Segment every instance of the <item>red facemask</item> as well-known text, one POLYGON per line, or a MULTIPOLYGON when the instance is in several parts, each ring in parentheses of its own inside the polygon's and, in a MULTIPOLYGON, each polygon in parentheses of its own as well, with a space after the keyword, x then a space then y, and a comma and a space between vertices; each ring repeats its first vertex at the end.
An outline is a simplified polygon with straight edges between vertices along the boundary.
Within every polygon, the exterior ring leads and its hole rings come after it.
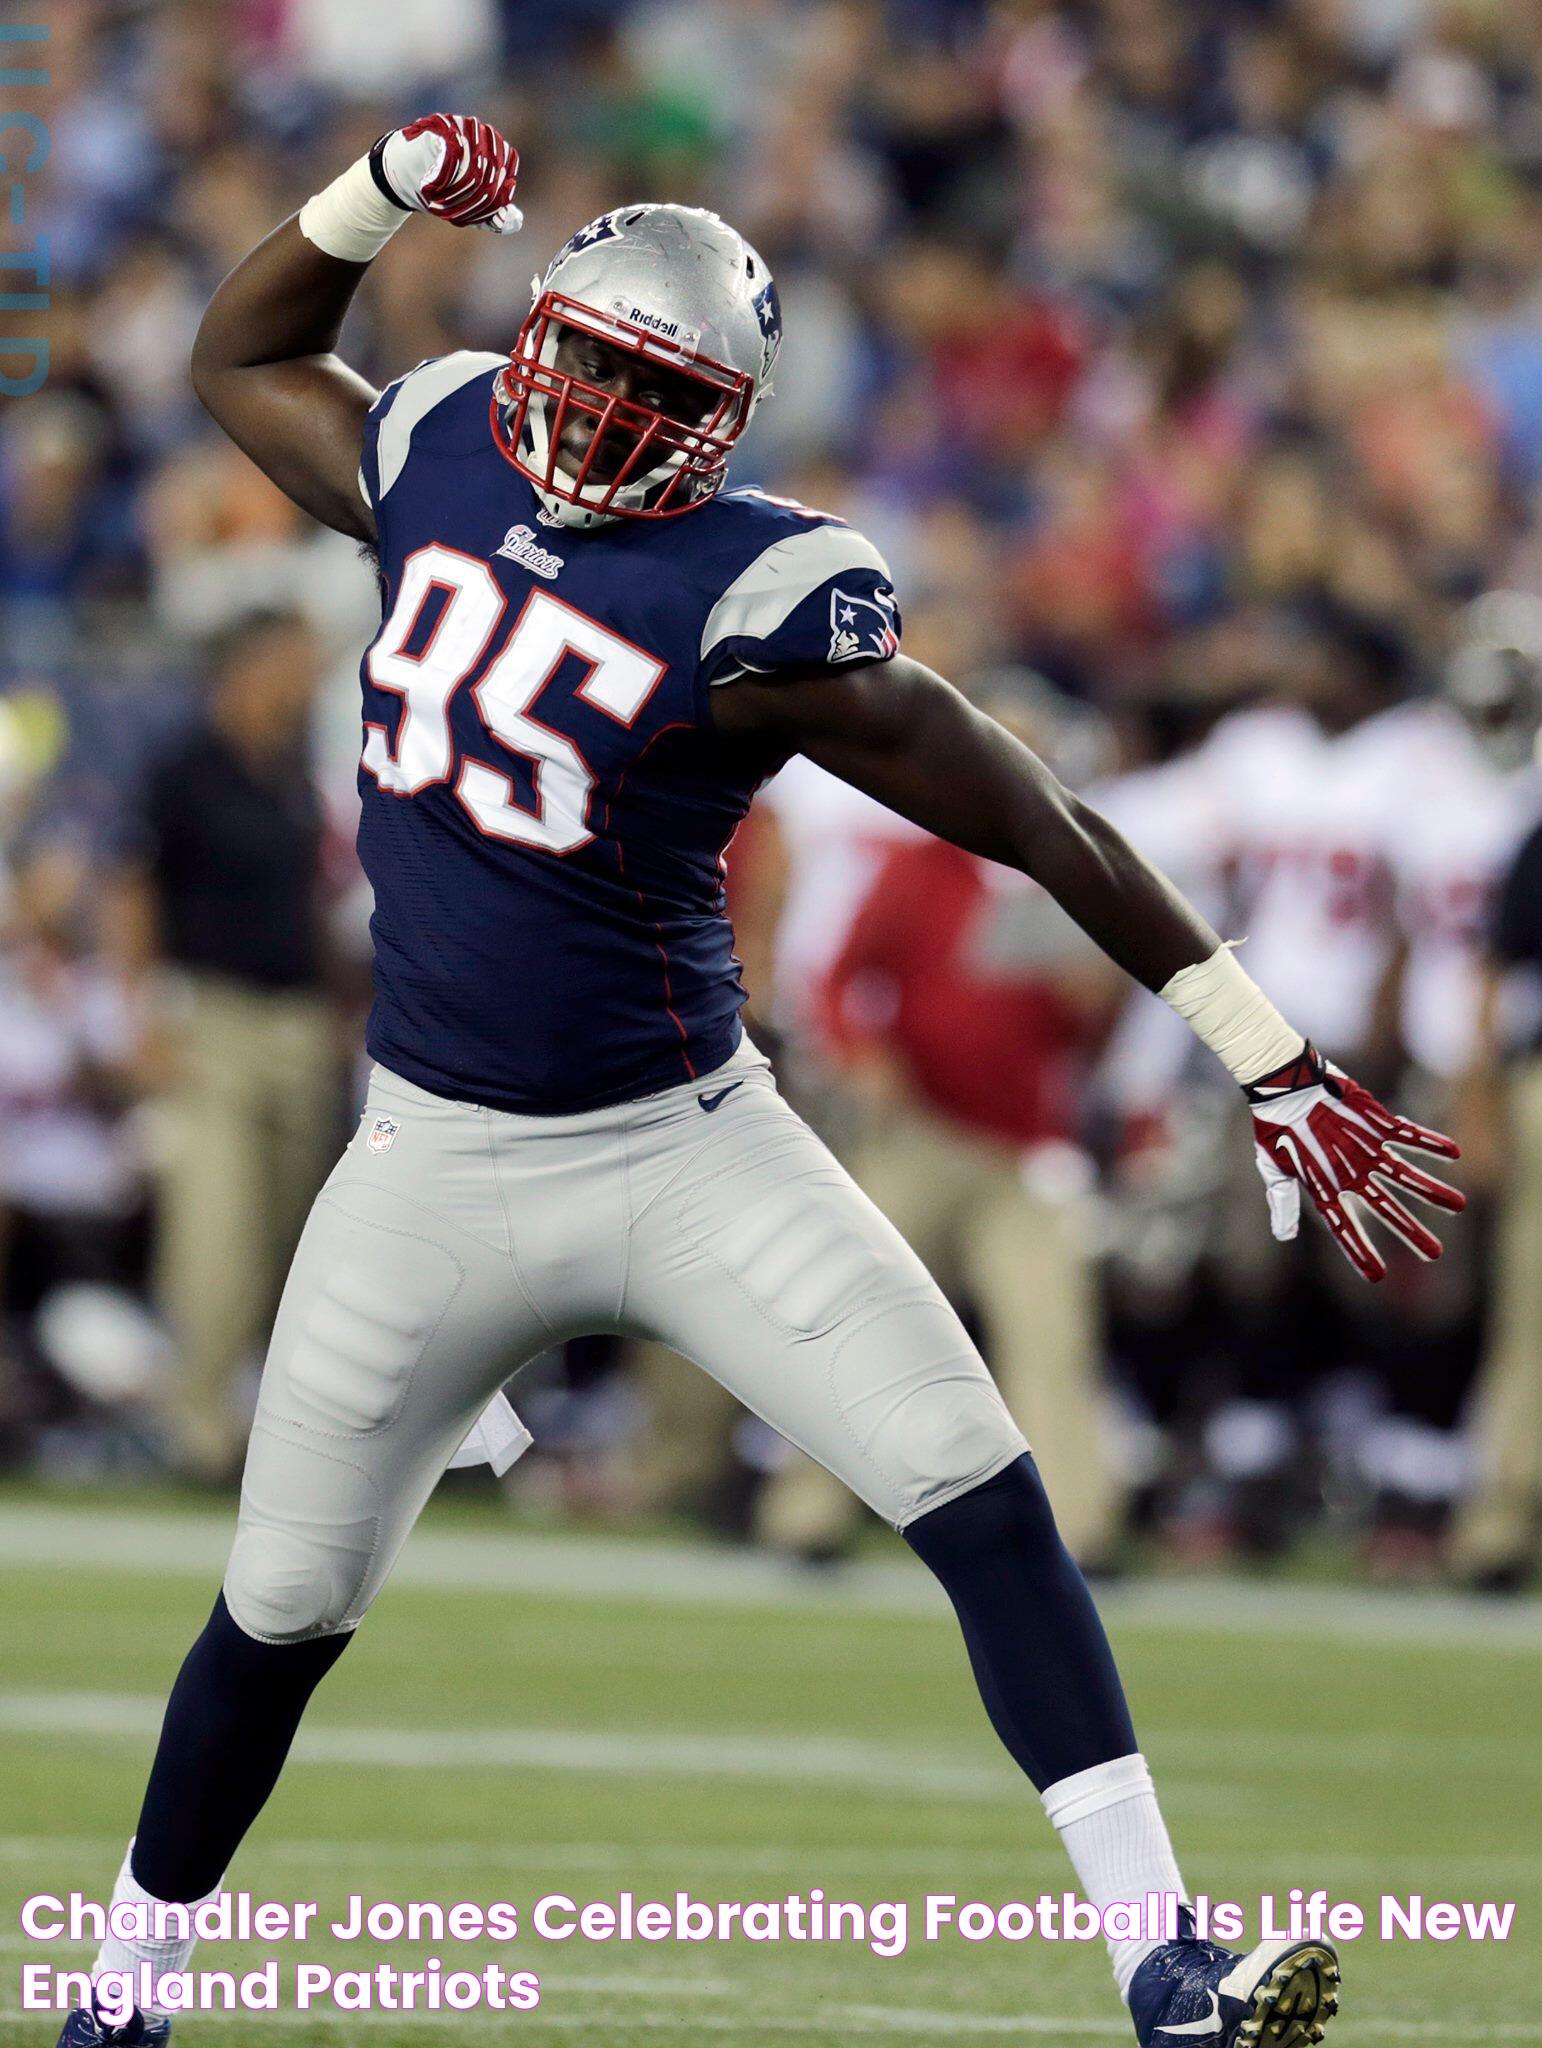
POLYGON ((646 328, 548 290, 540 296, 520 332, 509 364, 493 387, 492 424, 497 446, 514 467, 546 493, 591 513, 632 518, 669 518, 698 507, 713 495, 724 481, 729 452, 748 424, 755 392, 751 376, 702 356, 690 356, 646 328), (567 330, 586 334, 700 391, 695 421, 606 391, 546 362, 567 330), (594 421, 593 435, 578 462, 561 448, 564 432, 575 417, 594 421), (544 451, 534 428, 536 416, 544 426, 544 451))

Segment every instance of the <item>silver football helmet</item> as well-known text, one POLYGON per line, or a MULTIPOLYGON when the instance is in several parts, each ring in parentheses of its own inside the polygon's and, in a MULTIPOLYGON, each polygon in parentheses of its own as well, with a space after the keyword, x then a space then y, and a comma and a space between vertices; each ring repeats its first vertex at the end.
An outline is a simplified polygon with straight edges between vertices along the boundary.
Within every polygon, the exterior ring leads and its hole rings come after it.
POLYGON ((1499 767, 1519 767, 1534 756, 1542 723, 1542 598, 1524 590, 1491 590, 1469 604, 1458 618, 1455 643, 1445 676, 1446 691, 1486 753, 1499 767))
POLYGON ((761 256, 718 216, 702 209, 662 203, 616 208, 577 231, 534 285, 534 303, 495 391, 494 431, 503 454, 534 484, 548 523, 586 528, 615 518, 668 518, 699 507, 721 487, 730 451, 770 387, 782 334, 776 287, 761 256))

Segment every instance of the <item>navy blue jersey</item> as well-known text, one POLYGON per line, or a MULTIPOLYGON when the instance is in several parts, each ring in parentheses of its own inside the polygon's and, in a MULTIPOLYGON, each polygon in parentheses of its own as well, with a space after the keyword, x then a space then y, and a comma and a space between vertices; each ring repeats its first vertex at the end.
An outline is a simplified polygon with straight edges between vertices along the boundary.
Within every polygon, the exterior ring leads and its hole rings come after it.
POLYGON ((438 1094, 521 1113, 570 1113, 634 1098, 710 1072, 735 1050, 743 993, 724 902, 722 858, 763 770, 712 734, 709 689, 742 673, 886 659, 897 646, 898 618, 885 564, 869 543, 838 520, 750 491, 730 491, 676 520, 618 522, 588 530, 542 524, 537 494, 498 450, 489 426, 493 379, 505 358, 466 352, 424 365, 383 392, 367 422, 360 483, 378 521, 384 620, 362 663, 361 855, 374 891, 375 994, 367 1045, 382 1065, 438 1094))

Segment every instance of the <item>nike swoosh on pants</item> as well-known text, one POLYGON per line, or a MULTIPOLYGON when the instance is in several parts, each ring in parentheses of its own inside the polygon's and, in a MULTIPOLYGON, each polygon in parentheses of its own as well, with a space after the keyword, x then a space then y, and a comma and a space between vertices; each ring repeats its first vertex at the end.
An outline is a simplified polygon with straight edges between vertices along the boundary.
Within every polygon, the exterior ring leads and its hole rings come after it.
POLYGON ((737 1081, 712 1095, 703 1094, 698 1096, 698 1102, 701 1108, 708 1113, 716 1111, 728 1097, 738 1088, 745 1084, 741 1081, 737 1081))

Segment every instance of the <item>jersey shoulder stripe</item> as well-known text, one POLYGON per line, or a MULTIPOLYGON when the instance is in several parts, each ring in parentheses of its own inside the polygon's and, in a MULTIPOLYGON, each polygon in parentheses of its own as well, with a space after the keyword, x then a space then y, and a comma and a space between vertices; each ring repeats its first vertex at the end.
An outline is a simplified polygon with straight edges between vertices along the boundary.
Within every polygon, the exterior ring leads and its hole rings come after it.
POLYGON ((803 519, 844 526, 849 523, 837 515, 808 505, 792 497, 768 492, 757 486, 741 486, 724 493, 724 502, 729 503, 747 500, 788 513, 803 519))
POLYGON ((433 411, 471 381, 501 367, 508 359, 492 351, 460 351, 445 357, 427 360, 388 387, 371 413, 376 426, 374 451, 376 504, 385 498, 401 475, 410 454, 414 432, 433 411))
POLYGON ((762 642, 771 641, 803 603, 836 578, 868 572, 888 583, 889 569, 878 549, 844 523, 821 523, 797 528, 772 542, 724 589, 709 613, 702 633, 701 656, 704 665, 729 640, 762 642))

